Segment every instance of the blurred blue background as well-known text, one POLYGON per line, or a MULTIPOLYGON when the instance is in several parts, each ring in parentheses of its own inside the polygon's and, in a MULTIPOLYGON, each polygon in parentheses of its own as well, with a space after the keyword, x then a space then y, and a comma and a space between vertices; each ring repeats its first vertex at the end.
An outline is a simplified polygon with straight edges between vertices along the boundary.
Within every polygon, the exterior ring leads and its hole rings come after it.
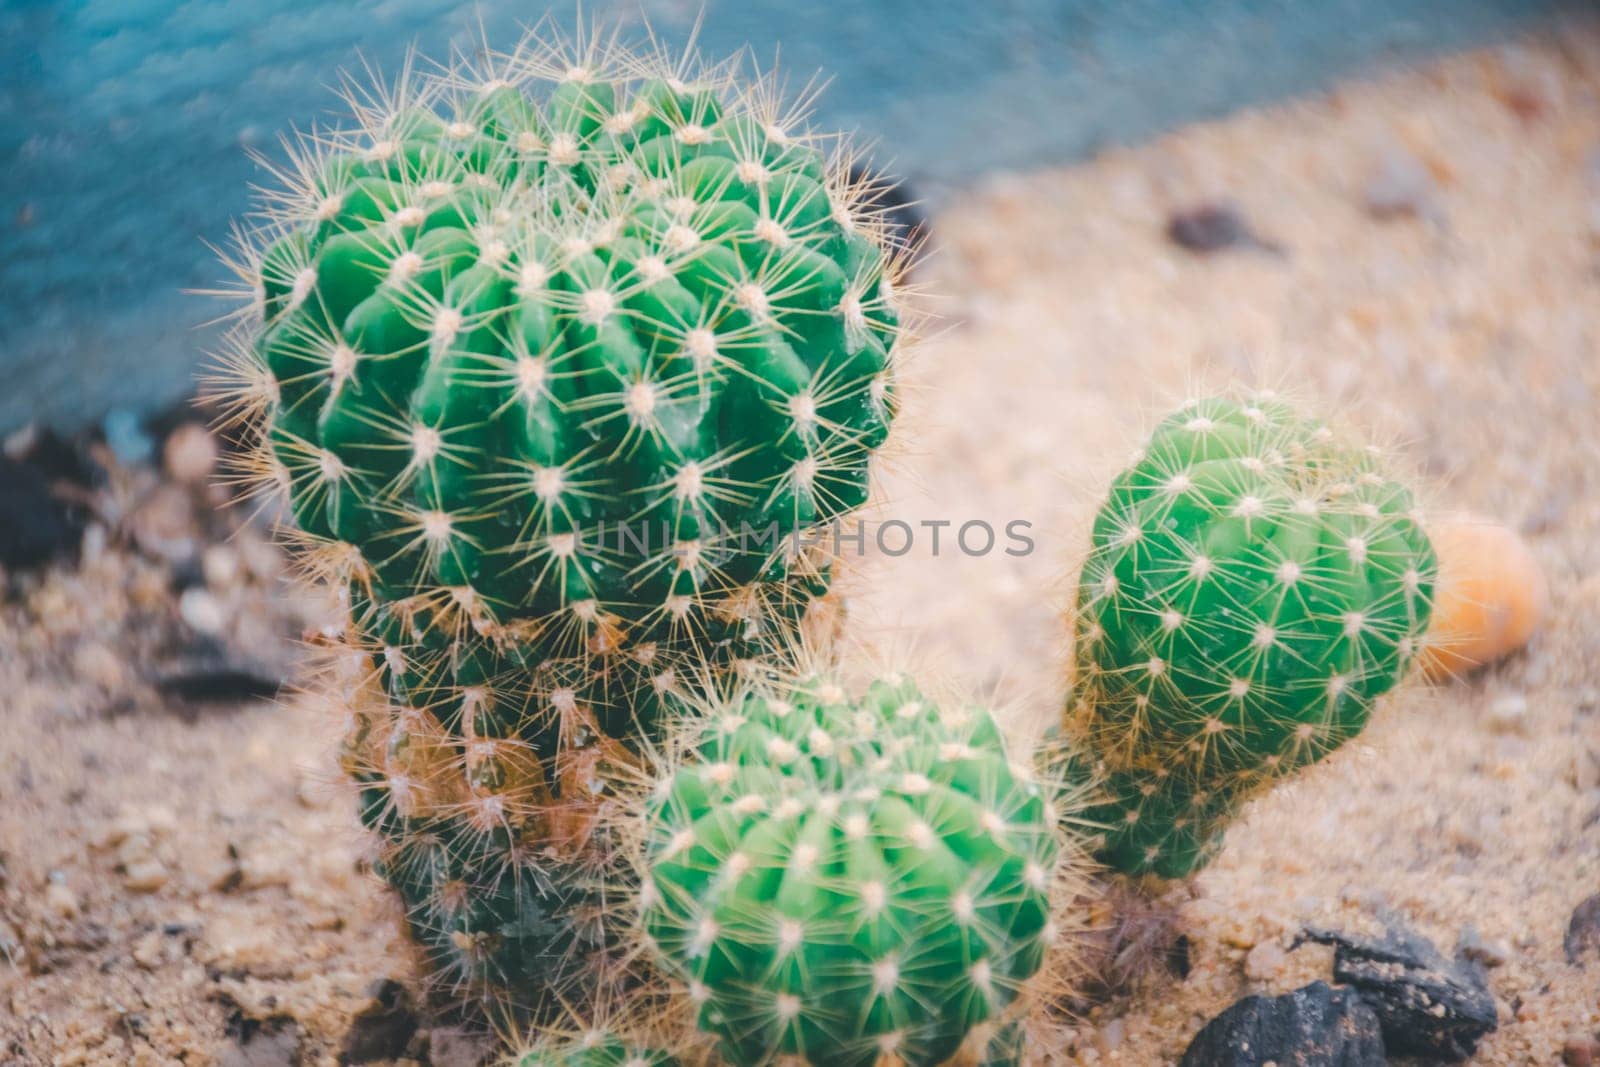
MULTIPOLYGON (((492 43, 507 44, 549 8, 570 25, 573 3, 431 0, 0 0, 0 433, 36 419, 69 428, 109 411, 145 411, 184 396, 211 335, 196 326, 222 308, 181 290, 215 285, 225 277, 202 241, 224 241, 230 219, 248 210, 248 183, 260 177, 244 147, 273 148, 282 129, 332 118, 337 73, 368 60, 392 72, 410 43, 437 57, 478 38, 480 18, 492 43)), ((1177 124, 1317 87, 1375 64, 1459 48, 1534 28, 1563 11, 1593 4, 1549 0, 758 0, 706 0, 701 45, 713 57, 750 45, 767 65, 781 46, 782 66, 799 82, 820 69, 832 76, 818 121, 875 137, 876 155, 935 205, 981 172, 1064 161, 1177 124)), ((650 22, 669 43, 685 40, 702 8, 698 0, 587 0, 585 16, 650 22)))

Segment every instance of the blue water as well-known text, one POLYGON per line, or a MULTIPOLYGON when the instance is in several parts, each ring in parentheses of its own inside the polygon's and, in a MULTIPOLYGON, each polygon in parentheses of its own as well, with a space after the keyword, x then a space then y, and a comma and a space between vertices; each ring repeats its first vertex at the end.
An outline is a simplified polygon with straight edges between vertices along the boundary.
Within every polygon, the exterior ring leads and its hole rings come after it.
MULTIPOLYGON (((549 6, 571 18, 571 3, 434 0, 0 0, 0 432, 34 418, 70 425, 113 408, 141 410, 183 396, 210 334, 195 325, 219 309, 180 290, 216 284, 222 276, 203 242, 225 240, 230 219, 248 209, 248 183, 260 177, 244 147, 271 149, 280 130, 332 117, 331 83, 363 57, 391 71, 412 42, 436 56, 477 39, 480 16, 492 42, 507 42, 549 6)), ((822 68, 833 77, 818 114, 822 123, 875 135, 879 155, 936 201, 981 172, 1071 159, 1178 123, 1309 89, 1374 63, 1471 45, 1535 26, 1560 12, 1594 5, 1558 0, 1042 0, 708 0, 700 42, 714 56, 748 45, 769 61, 781 43, 782 66, 800 81, 822 68)), ((685 39, 701 6, 686 0, 588 0, 588 15, 650 21, 669 42, 685 39)))

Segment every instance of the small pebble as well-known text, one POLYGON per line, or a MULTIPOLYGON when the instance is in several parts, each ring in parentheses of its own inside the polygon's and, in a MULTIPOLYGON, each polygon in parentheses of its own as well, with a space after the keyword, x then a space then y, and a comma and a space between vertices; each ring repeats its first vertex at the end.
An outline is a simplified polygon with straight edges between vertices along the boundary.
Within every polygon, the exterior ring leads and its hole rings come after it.
POLYGON ((1437 189, 1432 176, 1423 163, 1409 153, 1395 148, 1383 154, 1368 179, 1364 194, 1365 205, 1369 214, 1376 219, 1418 218, 1433 221, 1442 217, 1436 201, 1437 189))
POLYGON ((179 613, 185 623, 197 633, 209 636, 218 636, 226 629, 227 617, 220 601, 205 588, 194 587, 184 591, 179 600, 179 613))
POLYGON ((205 549, 201 558, 201 569, 207 586, 216 591, 226 591, 238 586, 243 573, 243 568, 239 555, 227 545, 214 545, 205 549))
POLYGON ((136 941, 130 953, 135 962, 147 970, 154 970, 166 962, 166 942, 161 932, 157 930, 146 934, 136 941))
POLYGON ((1474 927, 1468 926, 1463 931, 1457 943, 1457 954, 1491 968, 1505 965, 1511 959, 1511 948, 1502 941, 1494 940, 1485 941, 1474 927))
POLYGON ((1562 1048, 1562 1064, 1566 1067, 1593 1067, 1600 1059, 1600 1040, 1583 1037, 1576 1037, 1566 1041, 1562 1048))
POLYGON ((1266 982, 1279 974, 1287 962, 1288 954, 1276 941, 1264 941, 1252 948, 1245 958, 1243 967, 1246 977, 1255 982, 1266 982))
POLYGON ((209 431, 198 423, 189 422, 178 426, 167 438, 163 452, 164 467, 177 482, 193 486, 202 485, 210 479, 216 468, 219 454, 217 443, 209 431))
POLYGON ((1600 954, 1600 892, 1580 902, 1571 914, 1563 942, 1564 952, 1569 962, 1576 963, 1587 953, 1600 954))
POLYGON ((1238 208, 1230 204, 1209 204, 1173 214, 1169 219, 1166 231, 1169 240, 1191 252, 1208 254, 1239 246, 1250 246, 1258 243, 1238 208))
POLYGON ((1120 1046, 1125 1038, 1126 1025, 1123 1019, 1119 1017, 1110 1021, 1096 1031, 1095 1038, 1095 1045, 1103 1053, 1109 1054, 1120 1046))
POLYGON ((72 889, 63 882, 51 881, 45 893, 45 902, 50 911, 62 918, 71 918, 77 915, 80 909, 79 899, 72 889))
POLYGON ((158 860, 152 858, 139 861, 126 868, 123 879, 125 887, 134 892, 145 893, 156 892, 168 882, 169 875, 164 865, 158 860))
POLYGON ((1487 710, 1488 723, 1495 730, 1504 733, 1521 733, 1526 728, 1528 708, 1526 697, 1518 692, 1497 697, 1490 704, 1487 710))

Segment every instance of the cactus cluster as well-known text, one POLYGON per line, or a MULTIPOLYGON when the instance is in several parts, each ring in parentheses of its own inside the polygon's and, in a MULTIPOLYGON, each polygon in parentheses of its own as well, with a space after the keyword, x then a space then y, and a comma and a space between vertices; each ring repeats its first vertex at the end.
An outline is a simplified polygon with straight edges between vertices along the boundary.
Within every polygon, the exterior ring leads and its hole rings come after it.
MULTIPOLYGON (((509 54, 490 53, 352 100, 355 125, 298 141, 239 264, 251 297, 232 338, 230 408, 252 431, 248 473, 285 497, 305 571, 335 589, 346 614, 329 673, 349 720, 340 758, 430 979, 515 1025, 616 1000, 643 1014, 692 1015, 697 1037, 732 1065, 1021 1064, 1029 1040, 1022 1011, 1060 930, 1056 900, 1091 823, 1101 859, 1119 871, 1181 877, 1207 863, 1244 799, 1349 741, 1410 666, 1429 620, 1436 562, 1407 492, 1362 450, 1268 393, 1197 400, 1163 421, 1098 513, 1076 596, 1074 680, 1054 779, 1085 785, 1088 811, 1013 758, 987 710, 943 706, 895 674, 854 697, 828 672, 774 669, 824 611, 832 565, 815 536, 867 499, 870 467, 896 412, 895 364, 906 336, 894 284, 904 252, 841 143, 810 133, 767 78, 536 33, 509 54), (617 784, 649 779, 663 750, 673 758, 644 800, 617 784), (650 983, 646 958, 666 974, 669 991, 650 983)), ((659 1052, 620 1035, 667 1030, 634 1017, 625 1029, 539 1043, 508 1061, 519 1067, 672 1067, 695 1044, 674 1033, 659 1052)))
POLYGON ((1381 473, 1375 449, 1350 445, 1270 392, 1193 401, 1161 422, 1133 464, 1116 478, 1095 521, 1077 592, 1075 679, 1067 717, 1079 772, 1097 778, 1102 801, 1087 814, 1105 827, 1100 856, 1119 870, 1178 878, 1207 863, 1241 802, 1262 787, 1326 756, 1364 729, 1376 700, 1405 676, 1428 624, 1436 563, 1408 490, 1381 473))
POLYGON ((789 643, 830 581, 830 565, 810 536, 866 499, 870 459, 885 441, 895 409, 894 362, 904 335, 892 282, 901 249, 839 142, 807 131, 802 113, 783 111, 772 79, 740 80, 737 69, 631 53, 614 43, 533 36, 509 54, 492 53, 427 76, 407 75, 392 92, 353 96, 354 127, 314 133, 297 144, 239 267, 253 295, 233 339, 231 405, 256 433, 250 473, 286 494, 308 569, 341 591, 350 611, 345 641, 356 665, 344 766, 363 791, 363 817, 384 841, 377 867, 401 895, 412 930, 440 979, 485 995, 538 1003, 593 940, 571 917, 589 894, 569 870, 584 851, 603 763, 626 759, 629 739, 654 733, 662 700, 684 674, 731 668, 789 643))
POLYGON ((1027 768, 1009 760, 994 719, 983 709, 942 709, 901 675, 875 681, 858 700, 826 675, 739 695, 708 712, 689 759, 661 783, 649 802, 639 913, 645 939, 666 970, 682 982, 701 1027, 731 1064, 787 1062, 868 1066, 886 1057, 912 1066, 945 1063, 967 1046, 981 1062, 1007 1062, 1019 1054, 1020 1034, 1007 1012, 1059 935, 1050 900, 1060 854, 1054 796, 1027 768))

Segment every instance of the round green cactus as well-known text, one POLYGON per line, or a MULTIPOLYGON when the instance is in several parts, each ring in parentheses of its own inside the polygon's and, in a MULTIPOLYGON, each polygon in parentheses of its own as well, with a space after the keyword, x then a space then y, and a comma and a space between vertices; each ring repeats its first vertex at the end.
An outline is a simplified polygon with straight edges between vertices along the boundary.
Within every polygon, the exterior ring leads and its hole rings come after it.
POLYGON ((628 630, 660 635, 704 624, 714 605, 754 582, 783 583, 794 536, 865 501, 869 457, 886 440, 894 404, 891 356, 901 333, 885 269, 890 253, 882 228, 809 138, 716 77, 690 82, 536 53, 424 85, 407 107, 366 116, 363 127, 309 161, 260 260, 261 322, 253 349, 270 394, 265 435, 303 532, 340 545, 381 599, 462 602, 487 625, 574 617, 586 632, 600 615, 628 630))
POLYGON ((1436 562, 1407 490, 1379 472, 1372 450, 1347 448, 1329 430, 1267 393, 1240 399, 1217 397, 1193 403, 1162 421, 1133 465, 1117 477, 1093 527, 1091 549, 1079 583, 1076 626, 1077 671, 1069 718, 1101 765, 1113 818, 1106 853, 1118 867, 1183 872, 1208 860, 1222 824, 1249 791, 1326 756, 1365 728, 1375 700, 1405 676, 1429 621, 1436 562))
POLYGON ((382 838, 375 868, 395 887, 436 981, 466 996, 531 1009, 555 1003, 603 948, 592 876, 616 848, 596 826, 607 778, 641 736, 656 739, 664 693, 793 645, 832 572, 815 538, 867 497, 869 465, 897 409, 893 367, 905 334, 892 281, 903 251, 841 141, 809 132, 769 79, 741 82, 732 63, 713 67, 534 37, 515 48, 352 98, 356 126, 301 139, 240 265, 251 301, 232 336, 230 408, 256 431, 250 472, 285 493, 307 571, 338 588, 349 608, 344 644, 354 665, 344 767, 362 789, 362 817, 382 838))
POLYGON ((509 1061, 507 1067, 678 1067, 679 1061, 667 1052, 632 1044, 617 1035, 603 1031, 587 1033, 577 1040, 564 1042, 546 1041, 518 1054, 509 1061))
POLYGON ((666 780, 650 802, 641 913, 644 932, 670 973, 685 981, 702 1029, 715 1036, 725 1059, 735 1064, 764 1064, 782 1056, 813 1064, 871 1064, 887 1053, 910 1065, 945 1063, 971 1036, 987 1042, 1057 936, 1049 899, 1058 855, 1053 798, 1026 770, 1008 760, 996 724, 984 710, 944 711, 898 675, 875 683, 859 701, 827 678, 814 678, 779 691, 750 693, 713 712, 689 761, 666 780))

